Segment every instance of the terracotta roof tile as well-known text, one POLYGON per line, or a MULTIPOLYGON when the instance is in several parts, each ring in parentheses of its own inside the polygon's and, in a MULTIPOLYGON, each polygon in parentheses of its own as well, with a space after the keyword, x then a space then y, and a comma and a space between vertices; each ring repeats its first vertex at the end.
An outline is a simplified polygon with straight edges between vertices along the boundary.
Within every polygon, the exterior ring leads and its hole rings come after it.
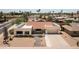
POLYGON ((33 27, 33 29, 45 29, 45 25, 47 25, 51 26, 52 24, 52 22, 27 22, 27 25, 32 25, 33 27))

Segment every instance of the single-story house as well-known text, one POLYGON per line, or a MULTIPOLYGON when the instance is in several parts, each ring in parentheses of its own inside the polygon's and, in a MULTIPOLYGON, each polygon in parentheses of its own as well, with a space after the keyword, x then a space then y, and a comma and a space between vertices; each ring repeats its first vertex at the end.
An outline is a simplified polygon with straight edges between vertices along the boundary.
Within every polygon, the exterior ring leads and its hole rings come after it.
POLYGON ((39 34, 52 33, 60 33, 61 28, 60 27, 58 24, 50 22, 29 22, 15 26, 14 30, 14 34, 15 36, 20 35, 26 35, 39 34))
POLYGON ((70 25, 64 25, 62 26, 65 32, 67 32, 69 35, 74 36, 79 36, 79 23, 70 23, 70 25))

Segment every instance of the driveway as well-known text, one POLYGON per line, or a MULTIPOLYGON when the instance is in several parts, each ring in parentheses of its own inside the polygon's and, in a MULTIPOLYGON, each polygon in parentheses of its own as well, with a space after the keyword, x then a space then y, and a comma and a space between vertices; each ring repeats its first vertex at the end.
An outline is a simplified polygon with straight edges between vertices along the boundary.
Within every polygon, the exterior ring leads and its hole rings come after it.
POLYGON ((69 44, 60 36, 62 35, 56 34, 46 34, 45 37, 46 43, 48 48, 70 48, 69 44))

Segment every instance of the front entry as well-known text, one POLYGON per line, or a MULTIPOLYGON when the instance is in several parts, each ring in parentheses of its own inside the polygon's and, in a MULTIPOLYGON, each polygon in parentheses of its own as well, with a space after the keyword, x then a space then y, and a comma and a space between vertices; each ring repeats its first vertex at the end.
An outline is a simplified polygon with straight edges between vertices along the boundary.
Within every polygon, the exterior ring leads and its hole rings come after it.
POLYGON ((32 32, 32 34, 43 34, 44 32, 44 30, 40 29, 34 29, 32 32))

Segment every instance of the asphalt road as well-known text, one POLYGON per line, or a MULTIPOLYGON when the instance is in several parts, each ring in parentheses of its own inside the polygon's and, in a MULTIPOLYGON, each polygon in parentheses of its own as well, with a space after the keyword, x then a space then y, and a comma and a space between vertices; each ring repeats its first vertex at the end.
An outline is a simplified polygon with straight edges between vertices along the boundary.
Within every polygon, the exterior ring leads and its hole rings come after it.
POLYGON ((3 28, 6 27, 8 28, 13 25, 11 24, 17 19, 11 19, 8 21, 0 24, 0 33, 4 32, 3 31, 3 28))

